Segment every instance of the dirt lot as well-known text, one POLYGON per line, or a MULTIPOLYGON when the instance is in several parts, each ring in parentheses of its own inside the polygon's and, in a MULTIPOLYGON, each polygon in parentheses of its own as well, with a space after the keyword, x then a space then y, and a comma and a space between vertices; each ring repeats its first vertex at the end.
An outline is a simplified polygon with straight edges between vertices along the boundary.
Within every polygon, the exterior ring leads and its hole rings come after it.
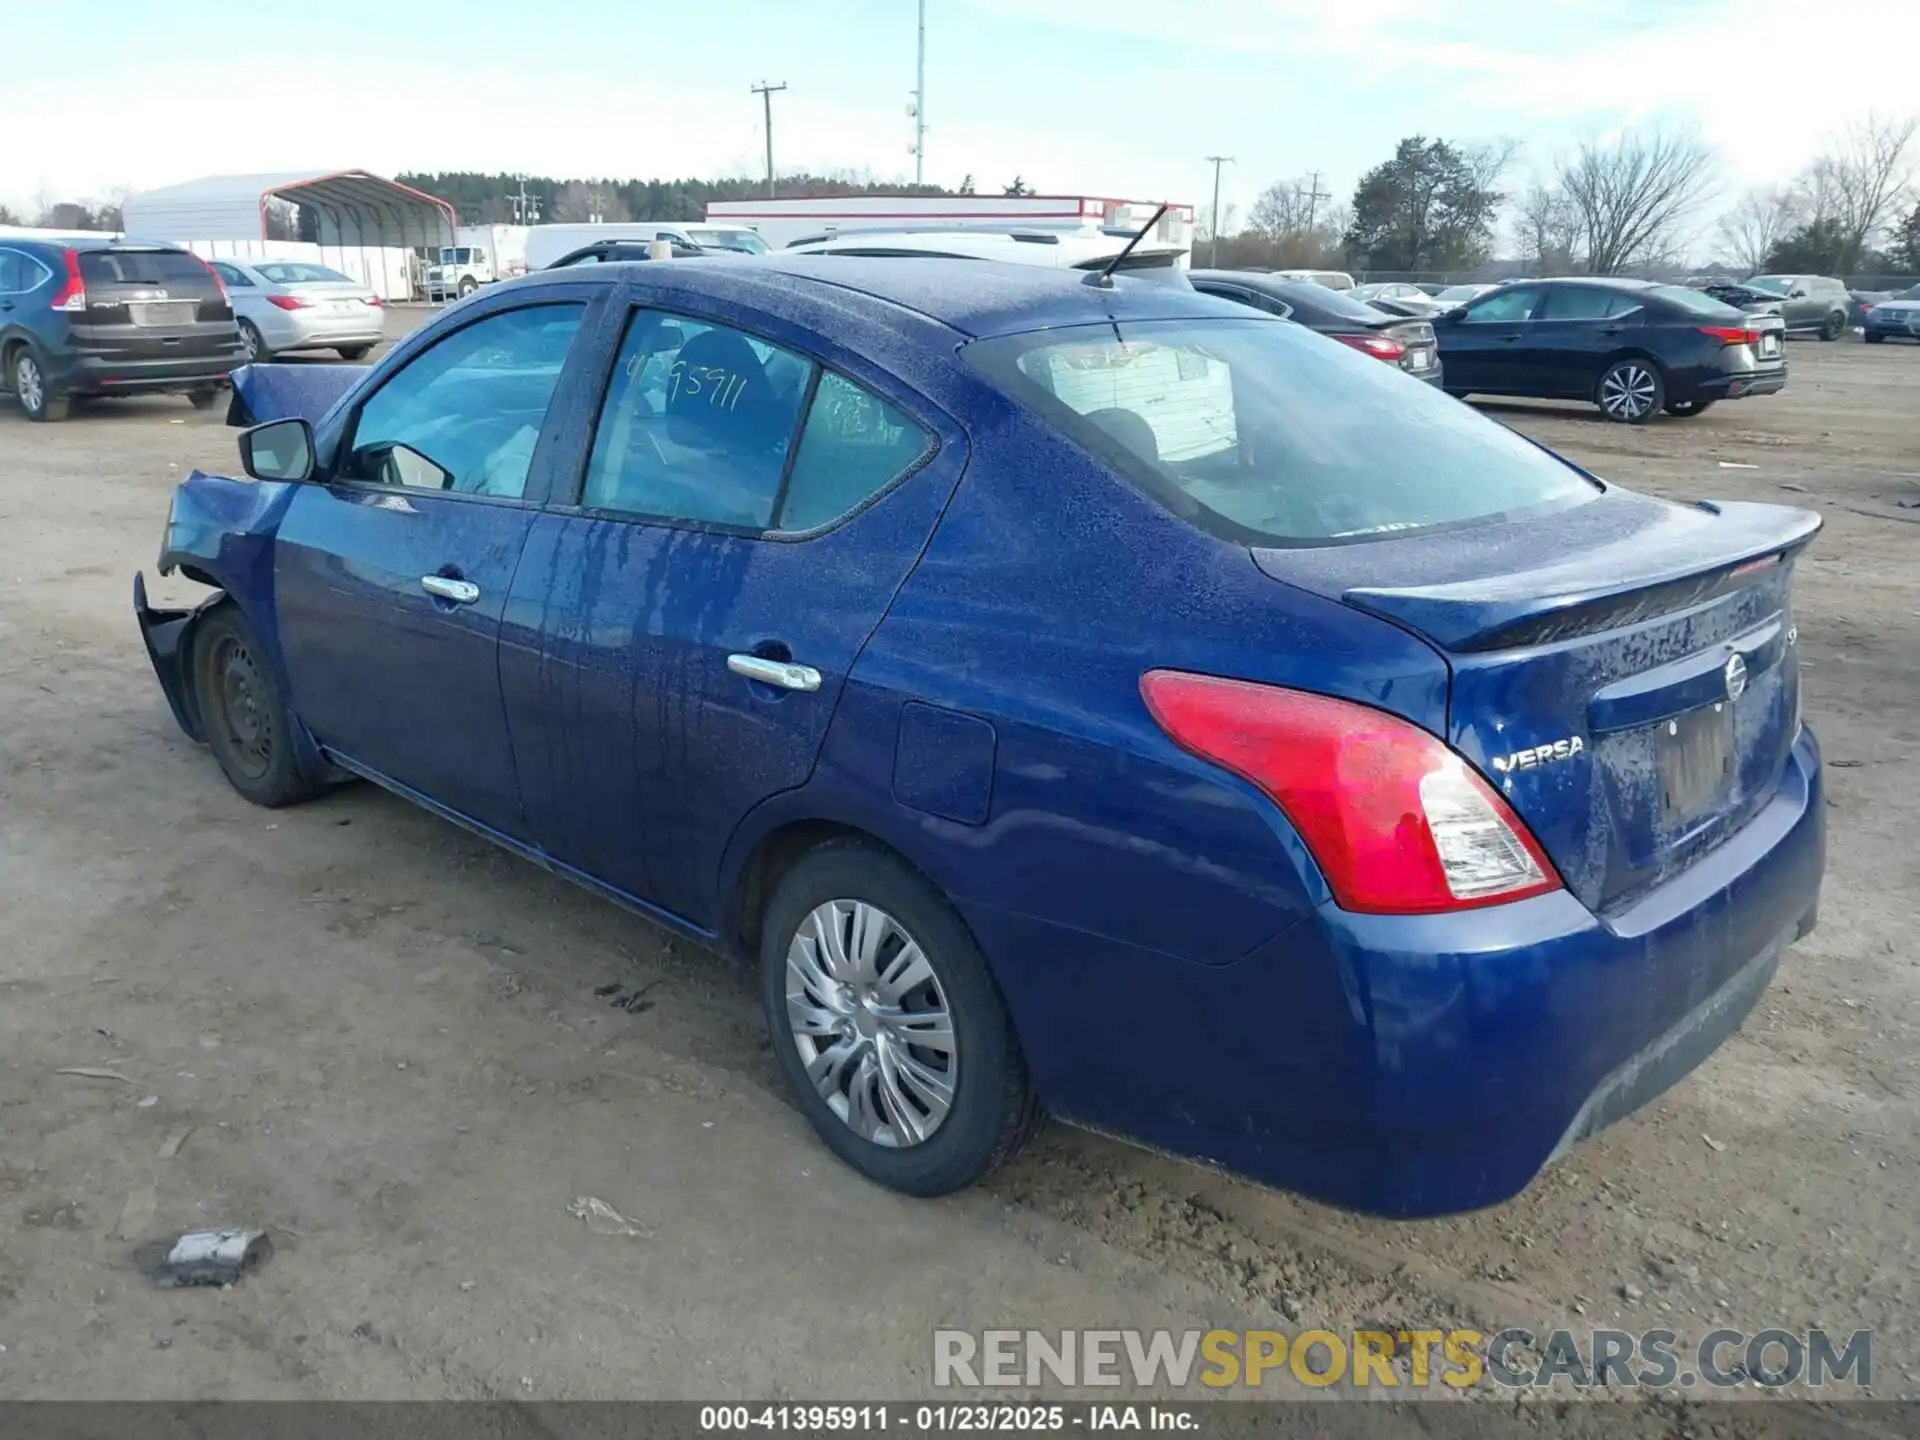
POLYGON ((896 1200, 830 1161, 777 1091, 749 977, 367 786, 276 815, 247 807, 170 720, 129 617, 129 576, 152 562, 170 486, 190 467, 229 468, 232 434, 175 398, 85 407, 63 426, 34 427, 0 401, 0 1396, 215 1397, 911 1396, 928 1393, 935 1327, 1589 1325, 1873 1328, 1876 1394, 1920 1395, 1913 1348, 1920 1297, 1920 1066, 1915 1015, 1920 719, 1920 351, 1797 343, 1786 393, 1639 430, 1605 426, 1589 412, 1511 405, 1500 414, 1611 479, 1671 496, 1750 497, 1818 507, 1828 520, 1797 591, 1811 715, 1827 747, 1833 848, 1822 920, 1739 1036, 1663 1101, 1557 1164, 1514 1204, 1454 1221, 1403 1226, 1358 1219, 1058 1127, 987 1189, 933 1205, 896 1200), (131 1264, 134 1242, 216 1222, 275 1227, 275 1259, 232 1291, 156 1291, 131 1264), (595 1234, 566 1211, 575 1196, 599 1196, 651 1229, 644 1237, 595 1234), (58 1074, 71 1066, 111 1069, 127 1081, 58 1074))

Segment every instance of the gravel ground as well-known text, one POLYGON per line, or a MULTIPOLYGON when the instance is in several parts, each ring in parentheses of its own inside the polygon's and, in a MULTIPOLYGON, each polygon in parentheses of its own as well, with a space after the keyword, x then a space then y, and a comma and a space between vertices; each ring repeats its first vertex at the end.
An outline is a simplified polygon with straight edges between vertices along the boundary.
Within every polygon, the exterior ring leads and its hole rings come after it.
MULTIPOLYGON (((1452 1221, 1399 1225, 1353 1217, 1057 1126, 986 1188, 936 1204, 906 1202, 864 1184, 827 1157, 778 1093, 749 976, 368 786, 274 815, 247 807, 172 724, 128 613, 128 577, 152 563, 169 489, 190 467, 231 468, 232 433, 173 398, 85 406, 64 425, 36 428, 0 399, 0 1397, 895 1397, 929 1394, 934 1328, 1090 1326, 1666 1326, 1694 1339, 1711 1328, 1874 1328, 1874 1394, 1913 1397, 1920 1143, 1914 946, 1920 685, 1920 352, 1852 343, 1794 345, 1787 392, 1640 429, 1606 426, 1584 409, 1514 404, 1493 412, 1615 481, 1674 497, 1761 498, 1819 508, 1828 527, 1800 568, 1798 605, 1811 715, 1827 753, 1832 856, 1821 922, 1737 1037, 1662 1101, 1556 1164, 1513 1204, 1452 1221), (215 1222, 274 1226, 277 1255, 231 1291, 156 1291, 131 1263, 136 1242, 215 1222), (647 1227, 643 1236, 598 1235, 566 1211, 581 1195, 599 1196, 647 1227), (57 1073, 74 1066, 115 1070, 124 1081, 57 1073)), ((1655 1405, 1607 1415, 1605 1433, 1670 1433, 1671 1417, 1655 1405)), ((190 598, 176 578, 156 598, 190 598)))

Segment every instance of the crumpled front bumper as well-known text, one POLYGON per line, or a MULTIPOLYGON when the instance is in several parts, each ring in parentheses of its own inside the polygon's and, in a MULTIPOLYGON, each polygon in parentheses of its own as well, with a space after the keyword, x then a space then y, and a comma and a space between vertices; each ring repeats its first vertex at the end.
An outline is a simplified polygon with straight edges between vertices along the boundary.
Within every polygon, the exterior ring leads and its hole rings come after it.
POLYGON ((143 573, 136 573, 133 585, 134 612, 147 652, 167 701, 180 727, 194 742, 205 743, 206 737, 203 722, 196 703, 190 670, 193 651, 192 637, 200 616, 210 606, 225 597, 217 594, 193 609, 155 609, 149 604, 143 573))

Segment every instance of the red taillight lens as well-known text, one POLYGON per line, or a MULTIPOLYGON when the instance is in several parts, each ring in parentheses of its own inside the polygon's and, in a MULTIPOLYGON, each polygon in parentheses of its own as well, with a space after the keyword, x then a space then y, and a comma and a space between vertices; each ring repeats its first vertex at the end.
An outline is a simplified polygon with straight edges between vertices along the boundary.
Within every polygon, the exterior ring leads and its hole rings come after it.
POLYGON ((50 308, 57 311, 70 312, 84 311, 87 306, 87 299, 83 280, 79 269, 77 252, 70 249, 63 252, 65 264, 65 279, 51 301, 50 308))
POLYGON ((271 305, 286 311, 293 311, 303 308, 311 308, 311 302, 301 298, 288 295, 274 294, 266 297, 271 305))
POLYGON ((1340 907, 1361 913, 1406 914, 1458 910, 1511 901, 1560 889, 1560 880, 1533 835, 1496 791, 1438 738, 1406 721, 1366 706, 1300 691, 1178 671, 1156 670, 1142 676, 1141 694, 1156 723, 1181 747, 1248 780, 1279 805, 1314 855, 1340 907))
POLYGON ((1701 333, 1718 340, 1724 345, 1757 344, 1760 338, 1760 331, 1751 328, 1700 326, 1701 333))
POLYGON ((1359 334, 1337 334, 1330 336, 1354 348, 1388 361, 1397 362, 1404 358, 1407 347, 1390 337, 1363 333, 1359 334))
POLYGON ((381 298, 377 296, 367 296, 363 302, 372 307, 384 308, 386 302, 381 298))
POLYGON ((216 270, 203 257, 195 256, 212 281, 218 294, 223 302, 227 300, 227 294, 224 283, 216 270))

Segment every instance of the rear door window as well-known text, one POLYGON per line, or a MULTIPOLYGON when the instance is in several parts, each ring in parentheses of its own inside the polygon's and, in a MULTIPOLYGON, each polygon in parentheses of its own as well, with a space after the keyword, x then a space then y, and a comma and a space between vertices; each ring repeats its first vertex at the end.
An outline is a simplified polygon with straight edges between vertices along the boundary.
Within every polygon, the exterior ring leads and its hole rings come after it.
POLYGON ((1595 484, 1514 432, 1371 356, 1329 345, 1296 326, 1249 318, 1111 323, 983 340, 965 347, 963 356, 998 385, 1189 522, 1218 535, 1259 546, 1321 545, 1462 524, 1585 502, 1600 491, 1595 484))
POLYGON ((823 370, 818 381, 783 499, 774 516, 774 528, 783 531, 802 531, 821 527, 851 512, 902 477, 933 450, 933 438, 901 409, 846 378, 823 370))
POLYGON ((644 309, 631 317, 599 420, 582 499, 586 507, 637 516, 761 530, 771 526, 814 367, 802 357, 731 328, 644 309))
POLYGON ((1599 320, 1619 317, 1639 307, 1641 303, 1637 297, 1616 291, 1586 285, 1565 285, 1550 287, 1536 317, 1545 321, 1599 320))
POLYGON ((26 288, 25 282, 26 268, 24 256, 11 250, 0 250, 0 295, 18 294, 26 288))

